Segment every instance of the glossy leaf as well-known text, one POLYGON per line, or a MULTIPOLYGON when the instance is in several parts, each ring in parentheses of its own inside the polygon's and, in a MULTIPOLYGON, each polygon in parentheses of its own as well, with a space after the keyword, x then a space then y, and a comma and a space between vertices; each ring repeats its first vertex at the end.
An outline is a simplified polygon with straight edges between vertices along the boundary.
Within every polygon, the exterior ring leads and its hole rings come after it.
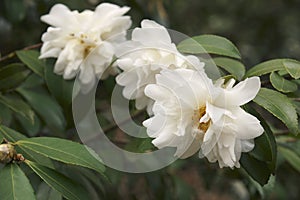
POLYGON ((41 117, 49 127, 50 128, 54 131, 63 131, 66 125, 65 119, 61 108, 55 100, 45 92, 42 90, 38 91, 26 89, 19 88, 18 91, 28 102, 32 107, 41 117))
POLYGON ((57 101, 61 103, 61 105, 66 106, 70 105, 72 101, 72 93, 73 89, 74 81, 68 80, 64 80, 63 77, 58 75, 54 74, 53 69, 54 71, 54 61, 53 63, 50 59, 48 62, 47 60, 47 66, 45 69, 45 77, 47 85, 51 93, 57 100, 57 101))
POLYGON ((278 151, 282 154, 289 164, 295 168, 299 173, 300 171, 300 154, 299 156, 296 152, 295 153, 292 149, 281 146, 278 146, 278 151))
POLYGON ((9 164, 0 170, 0 195, 1 199, 14 200, 33 200, 37 198, 35 198, 33 189, 28 179, 24 173, 17 164, 9 164))
POLYGON ((38 51, 32 50, 20 50, 22 51, 17 51, 16 53, 20 60, 28 66, 31 70, 37 74, 42 77, 44 77, 44 72, 45 64, 43 60, 41 60, 38 58, 40 54, 39 53, 38 51))
POLYGON ((104 171, 104 167, 99 157, 89 148, 81 144, 73 142, 68 140, 56 138, 48 137, 39 137, 37 138, 30 138, 23 140, 18 141, 17 144, 19 146, 26 149, 30 149, 30 150, 55 160, 69 164, 76 165, 93 169, 101 173, 104 171))
POLYGON ((237 48, 232 42, 225 38, 220 36, 212 35, 199 35, 201 36, 196 36, 185 40, 180 43, 179 43, 177 47, 180 52, 194 54, 198 54, 207 53, 225 56, 231 57, 239 59, 241 58, 241 56, 237 48))
MULTIPOLYGON (((41 164, 46 165, 53 168, 53 164, 50 159, 35 152, 25 148, 18 146, 17 145, 18 150, 17 148, 18 153, 21 153, 27 159, 35 161, 41 164)), ((26 136, 14 130, 2 125, 0 125, 0 135, 1 135, 9 141, 14 143, 20 140, 28 138, 26 136)))
POLYGON ((294 105, 293 105, 288 97, 276 91, 269 89, 265 88, 261 88, 261 89, 256 97, 253 101, 264 108, 272 114, 283 122, 289 129, 293 134, 297 135, 298 131, 298 125, 297 114, 294 105))
POLYGON ((241 80, 242 78, 245 74, 245 66, 239 61, 230 58, 220 57, 216 57, 218 58, 214 58, 213 60, 217 66, 218 66, 224 69, 235 77, 235 79, 241 80))
POLYGON ((254 66, 247 71, 246 76, 247 77, 255 76, 259 76, 270 73, 276 71, 286 70, 284 63, 288 61, 294 61, 290 59, 274 59, 272 60, 266 61, 254 66))
POLYGON ((26 103, 19 97, 11 95, 5 95, 7 96, 0 95, 0 102, 5 105, 13 111, 19 114, 23 117, 27 118, 31 124, 34 124, 34 113, 30 106, 26 103))
POLYGON ((268 167, 267 163, 259 160, 247 153, 243 153, 241 157, 240 162, 242 166, 253 179, 263 186, 263 185, 267 184, 267 183, 272 172, 271 171, 268 167))
POLYGON ((86 191, 82 186, 76 183, 64 175, 52 169, 27 160, 25 163, 41 178, 50 186, 59 192, 66 198, 72 200, 84 200, 89 199, 88 193, 86 191))
POLYGON ((297 84, 291 81, 287 80, 281 76, 276 73, 277 72, 272 72, 270 75, 270 80, 274 88, 279 91, 286 93, 293 92, 297 90, 298 88, 297 84))
POLYGON ((26 68, 23 64, 19 63, 14 63, 1 68, 0 69, 0 90, 6 90, 14 88, 21 84, 26 78, 30 73, 30 71, 26 69, 26 68))
POLYGON ((288 59, 290 60, 285 60, 284 63, 284 65, 287 71, 293 78, 298 79, 300 78, 300 62, 296 60, 294 60, 288 59))

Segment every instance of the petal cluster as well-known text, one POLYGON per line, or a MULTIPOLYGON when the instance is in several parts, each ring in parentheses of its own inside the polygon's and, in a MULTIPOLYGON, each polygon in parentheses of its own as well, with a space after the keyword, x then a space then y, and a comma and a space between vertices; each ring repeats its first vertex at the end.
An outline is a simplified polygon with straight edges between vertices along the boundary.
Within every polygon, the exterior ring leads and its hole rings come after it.
POLYGON ((66 79, 70 79, 75 77, 80 72, 79 78, 83 84, 88 84, 92 85, 95 81, 96 76, 100 76, 110 64, 115 53, 115 46, 119 43, 125 40, 126 31, 131 25, 131 20, 129 16, 123 16, 130 9, 127 7, 119 7, 119 6, 107 3, 102 3, 96 7, 95 11, 85 10, 83 12, 71 11, 65 5, 57 4, 51 8, 50 13, 41 17, 42 21, 50 25, 46 32, 42 36, 43 45, 41 50, 41 54, 40 58, 47 58, 52 57, 57 58, 55 66, 55 73, 62 75, 66 79))
POLYGON ((260 88, 260 81, 258 77, 253 77, 245 80, 234 86, 235 81, 231 80, 226 83, 222 80, 217 81, 215 84, 207 77, 205 73, 188 69, 177 69, 173 70, 163 70, 160 74, 156 76, 156 83, 148 85, 145 89, 145 94, 155 101, 153 108, 154 116, 142 123, 147 127, 148 136, 155 138, 152 143, 159 148, 168 147, 177 147, 175 155, 182 158, 188 157, 199 151, 199 156, 207 158, 210 162, 214 162, 218 161, 220 167, 240 167, 239 161, 242 152, 247 152, 252 150, 254 146, 253 139, 263 133, 263 129, 259 121, 253 116, 243 110, 240 106, 252 100, 256 95, 260 88))
POLYGON ((144 95, 144 89, 148 84, 155 83, 155 75, 160 73, 161 69, 174 68, 195 68, 202 69, 204 64, 199 61, 197 57, 193 56, 185 56, 179 53, 175 45, 172 41, 167 29, 153 21, 149 20, 143 20, 141 23, 141 28, 135 28, 133 31, 131 40, 125 42, 118 46, 116 54, 118 58, 117 63, 123 72, 117 76, 116 80, 118 84, 124 86, 123 95, 128 99, 136 99, 136 108, 141 109, 147 106, 149 111, 150 111, 153 101, 144 95))

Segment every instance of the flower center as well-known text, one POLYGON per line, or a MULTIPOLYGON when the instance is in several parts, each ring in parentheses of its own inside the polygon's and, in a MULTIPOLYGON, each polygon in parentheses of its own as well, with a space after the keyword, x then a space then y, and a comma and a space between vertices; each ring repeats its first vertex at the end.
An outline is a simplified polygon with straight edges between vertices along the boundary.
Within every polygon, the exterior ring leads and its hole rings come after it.
POLYGON ((84 34, 83 33, 77 34, 72 33, 71 32, 70 37, 79 41, 80 45, 84 46, 83 47, 83 58, 87 58, 88 55, 94 50, 97 45, 97 44, 99 41, 100 40, 96 39, 94 35, 88 36, 90 35, 84 34))
POLYGON ((206 106, 203 106, 201 107, 197 110, 196 110, 194 115, 195 117, 196 122, 195 120, 195 122, 197 126, 198 129, 204 133, 207 131, 210 125, 210 120, 211 122, 210 118, 207 122, 200 122, 200 120, 206 113, 206 106))

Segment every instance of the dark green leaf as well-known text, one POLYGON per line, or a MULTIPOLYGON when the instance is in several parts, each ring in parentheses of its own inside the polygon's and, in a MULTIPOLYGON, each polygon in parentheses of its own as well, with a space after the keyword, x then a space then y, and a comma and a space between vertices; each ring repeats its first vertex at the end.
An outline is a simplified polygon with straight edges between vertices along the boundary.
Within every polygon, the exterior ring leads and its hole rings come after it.
POLYGON ((39 176, 51 187, 58 191, 59 192, 66 198, 72 200, 85 200, 90 199, 86 190, 81 186, 62 174, 54 170, 49 168, 27 160, 25 163, 39 176))
POLYGON ((255 76, 259 76, 270 73, 275 71, 279 71, 286 70, 285 62, 286 63, 295 62, 295 60, 289 59, 274 59, 272 60, 266 61, 261 63, 257 65, 256 65, 247 71, 246 76, 247 77, 255 76))
POLYGON ((5 105, 1 103, 0 104, 0 124, 7 125, 8 127, 11 122, 12 118, 12 111, 5 105))
POLYGON ((254 109, 248 105, 243 106, 245 107, 246 111, 253 115, 257 117, 264 129, 264 133, 253 141, 255 141, 255 146, 254 148, 249 154, 258 160, 266 162, 268 166, 272 173, 275 173, 276 166, 277 160, 277 146, 275 138, 269 126, 266 122, 264 118, 254 109))
POLYGON ((296 60, 294 60, 288 59, 290 60, 285 60, 284 63, 284 65, 287 71, 293 78, 298 79, 300 78, 300 62, 296 60))
POLYGON ((65 80, 62 78, 64 77, 54 74, 54 62, 50 62, 52 61, 50 60, 48 61, 47 62, 47 66, 45 69, 45 77, 47 85, 51 93, 57 100, 59 102, 64 106, 69 106, 72 101, 72 94, 74 82, 75 81, 65 80))
POLYGON ((28 119, 31 124, 34 124, 34 113, 30 106, 26 103, 19 97, 11 95, 5 95, 7 96, 0 95, 0 102, 8 107, 13 111, 19 114, 27 119, 28 119))
MULTIPOLYGON (((22 147, 17 147, 18 153, 21 153, 26 159, 33 160, 41 164, 45 165, 49 167, 53 167, 53 164, 50 159, 35 152, 28 149, 26 149, 22 147)), ((1 135, 9 141, 14 143, 20 140, 25 139, 26 139, 26 136, 14 130, 9 128, 2 125, 0 125, 0 135, 1 135)))
POLYGON ((272 114, 283 122, 289 129, 293 134, 297 135, 298 131, 298 125, 297 114, 294 105, 293 105, 288 97, 276 91, 269 89, 265 88, 261 88, 258 94, 254 100, 253 101, 264 108, 272 114))
POLYGON ((36 74, 32 73, 32 74, 28 76, 28 78, 18 87, 21 88, 25 88, 23 89, 28 88, 26 89, 30 88, 33 88, 41 86, 41 85, 45 83, 44 82, 43 78, 42 78, 36 74))
POLYGON ((6 90, 14 88, 21 84, 26 78, 30 73, 30 71, 26 69, 26 67, 21 63, 14 63, 1 68, 0 69, 0 90, 6 90))
POLYGON ((278 151, 282 154, 289 164, 295 168, 299 173, 300 171, 300 157, 297 153, 292 150, 292 149, 281 146, 278 146, 278 151))
POLYGON ((44 76, 44 71, 45 65, 44 61, 39 59, 39 55, 40 55, 38 51, 32 50, 20 50, 22 51, 17 51, 16 53, 20 60, 24 63, 34 72, 43 78, 44 76))
POLYGON ((46 183, 43 182, 39 185, 36 196, 37 198, 37 200, 62 200, 62 198, 61 194, 57 191, 48 186, 46 183))
POLYGON ((272 72, 270 75, 270 80, 274 88, 279 91, 286 93, 293 92, 297 90, 298 88, 297 84, 291 81, 287 80, 281 76, 279 76, 276 72, 272 72))
POLYGON ((83 145, 68 140, 56 138, 46 137, 39 137, 37 138, 30 138, 23 140, 18 141, 17 144, 19 146, 26 149, 29 149, 44 156, 46 156, 52 159, 69 164, 76 165, 93 169, 101 173, 105 170, 103 165, 99 157, 89 148, 83 145))
POLYGON ((212 35, 199 35, 201 36, 196 36, 185 40, 180 43, 179 43, 177 47, 180 52, 186 53, 197 54, 208 53, 225 56, 231 57, 239 59, 241 58, 241 56, 238 50, 234 44, 232 42, 225 38, 220 36, 212 35))
POLYGON ((217 66, 218 66, 224 69, 235 77, 235 79, 241 80, 242 78, 245 74, 245 66, 239 61, 229 58, 221 57, 217 57, 219 58, 214 58, 213 60, 217 66))
POLYGON ((252 178, 256 181, 261 185, 266 185, 272 172, 271 171, 268 167, 267 163, 259 160, 247 153, 243 153, 241 157, 240 162, 242 166, 252 178))
POLYGON ((20 115, 16 115, 16 118, 20 123, 24 130, 24 134, 25 133, 30 136, 33 137, 31 136, 36 136, 36 134, 40 131, 41 127, 41 122, 39 118, 35 115, 34 116, 34 124, 30 123, 30 121, 25 118, 21 117, 20 115))
POLYGON ((33 200, 37 198, 35 198, 33 189, 29 181, 22 170, 21 170, 19 166, 15 164, 9 164, 4 167, 4 168, 0 170, 0 195, 1 199, 10 200, 33 200))
POLYGON ((59 132, 63 131, 66 125, 65 119, 61 108, 55 100, 45 92, 41 90, 42 91, 37 91, 26 89, 19 88, 18 91, 28 102, 33 108, 41 117, 49 127, 50 128, 54 131, 58 131, 59 132))

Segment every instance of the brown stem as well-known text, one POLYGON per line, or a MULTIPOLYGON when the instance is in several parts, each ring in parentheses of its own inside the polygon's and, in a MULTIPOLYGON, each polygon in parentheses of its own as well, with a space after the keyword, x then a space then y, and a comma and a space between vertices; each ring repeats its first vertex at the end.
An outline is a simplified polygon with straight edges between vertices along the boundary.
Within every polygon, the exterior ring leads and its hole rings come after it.
MULTIPOLYGON (((16 51, 14 51, 0 58, 0 62, 1 62, 8 59, 12 58, 16 55, 16 51)), ((28 50, 35 49, 41 47, 42 43, 37 43, 39 44, 33 44, 35 45, 28 46, 20 50, 28 50)))

